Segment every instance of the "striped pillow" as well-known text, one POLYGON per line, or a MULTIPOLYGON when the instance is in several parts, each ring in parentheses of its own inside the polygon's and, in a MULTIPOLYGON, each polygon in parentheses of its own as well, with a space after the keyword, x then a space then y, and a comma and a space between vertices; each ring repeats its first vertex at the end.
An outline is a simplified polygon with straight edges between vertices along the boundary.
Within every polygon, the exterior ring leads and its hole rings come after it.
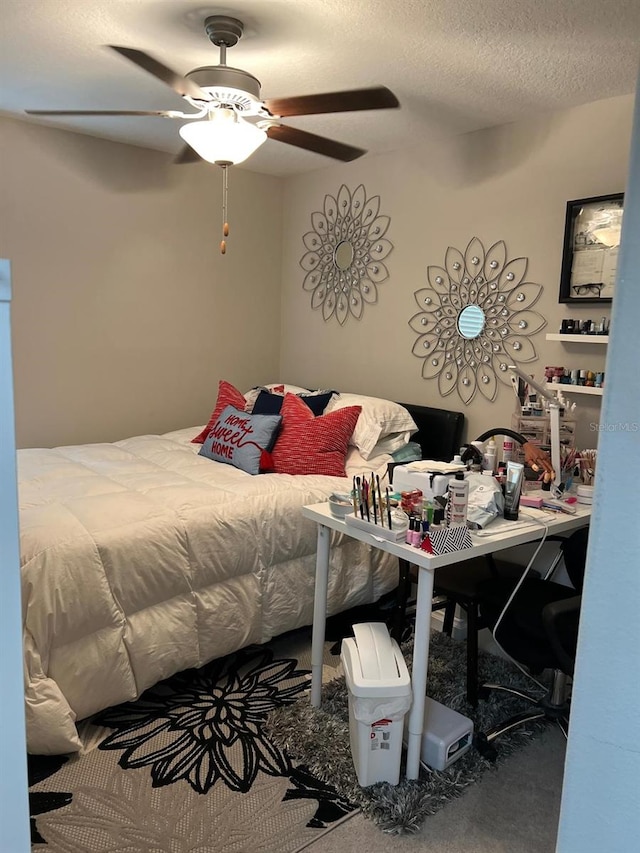
POLYGON ((345 459, 349 442, 361 411, 361 406, 346 407, 334 412, 316 417, 303 400, 292 393, 286 393, 281 409, 282 421, 282 428, 272 452, 274 472, 297 475, 302 474, 318 474, 332 476, 346 476, 345 467, 345 459))

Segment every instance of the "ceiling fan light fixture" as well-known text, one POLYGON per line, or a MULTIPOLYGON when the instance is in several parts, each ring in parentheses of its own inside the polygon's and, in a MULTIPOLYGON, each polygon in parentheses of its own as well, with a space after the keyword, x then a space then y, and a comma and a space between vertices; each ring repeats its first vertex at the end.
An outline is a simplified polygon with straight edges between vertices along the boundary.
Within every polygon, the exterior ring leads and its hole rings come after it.
POLYGON ((255 125, 239 117, 233 109, 218 109, 211 112, 206 120, 189 122, 180 128, 179 133, 183 140, 194 149, 201 158, 213 164, 235 165, 241 163, 254 153, 267 139, 267 133, 255 125))

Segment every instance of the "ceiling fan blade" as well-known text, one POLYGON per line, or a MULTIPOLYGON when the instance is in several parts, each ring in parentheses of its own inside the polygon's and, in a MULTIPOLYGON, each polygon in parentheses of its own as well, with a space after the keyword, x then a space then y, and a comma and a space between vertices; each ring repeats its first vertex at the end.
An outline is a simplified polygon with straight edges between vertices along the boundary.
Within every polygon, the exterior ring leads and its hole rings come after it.
POLYGON ((266 131, 269 138, 346 162, 351 161, 365 154, 366 150, 342 143, 295 128, 283 125, 270 126, 266 131))
POLYGON ((149 55, 139 50, 120 46, 108 45, 108 47, 128 59, 136 65, 162 81, 183 97, 188 96, 195 99, 206 101, 211 100, 210 96, 195 83, 191 80, 181 76, 149 55))
POLYGON ((202 158, 197 153, 191 146, 185 145, 177 154, 173 161, 177 165, 186 164, 198 162, 202 162, 202 158))
POLYGON ((171 111, 140 111, 136 110, 124 111, 88 111, 66 110, 25 110, 26 114, 37 115, 42 115, 83 116, 157 116, 172 117, 171 111))
POLYGON ((399 103, 395 95, 386 87, 381 86, 371 88, 276 99, 268 99, 263 102, 272 115, 281 117, 364 110, 394 108, 399 107, 399 103))

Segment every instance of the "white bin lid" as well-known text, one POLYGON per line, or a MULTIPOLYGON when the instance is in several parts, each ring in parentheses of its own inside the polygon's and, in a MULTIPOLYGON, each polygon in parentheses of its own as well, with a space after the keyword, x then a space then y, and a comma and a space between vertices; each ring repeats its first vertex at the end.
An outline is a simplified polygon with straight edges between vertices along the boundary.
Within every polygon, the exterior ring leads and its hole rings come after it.
POLYGON ((361 623, 353 626, 355 637, 342 640, 341 657, 348 689, 355 697, 384 697, 409 695, 411 690, 410 676, 404 658, 396 641, 391 638, 385 623, 361 623))

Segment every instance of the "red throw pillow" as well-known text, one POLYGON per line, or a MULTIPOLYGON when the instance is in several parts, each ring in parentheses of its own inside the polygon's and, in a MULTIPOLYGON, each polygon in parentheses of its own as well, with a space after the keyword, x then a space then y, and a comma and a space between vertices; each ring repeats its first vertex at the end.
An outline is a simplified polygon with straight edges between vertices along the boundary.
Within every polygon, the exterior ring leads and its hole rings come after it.
POLYGON ((210 431, 216 424, 220 414, 226 406, 231 405, 240 410, 244 410, 246 403, 244 395, 232 385, 223 380, 219 382, 218 396, 216 404, 208 423, 201 433, 191 440, 194 443, 203 444, 207 437, 210 431))
POLYGON ((350 439, 361 411, 361 406, 348 407, 316 417, 303 400, 294 394, 287 393, 282 404, 281 413, 283 419, 280 433, 272 452, 275 473, 300 474, 318 474, 345 477, 345 459, 350 439))

